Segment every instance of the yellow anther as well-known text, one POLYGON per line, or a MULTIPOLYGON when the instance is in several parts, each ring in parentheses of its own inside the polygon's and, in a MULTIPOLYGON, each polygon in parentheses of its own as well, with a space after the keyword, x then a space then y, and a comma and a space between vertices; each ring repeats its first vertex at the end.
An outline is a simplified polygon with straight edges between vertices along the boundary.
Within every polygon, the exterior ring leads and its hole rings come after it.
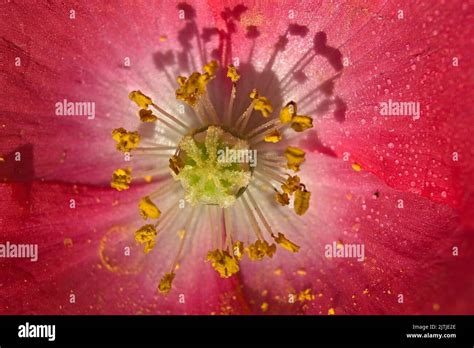
POLYGON ((297 112, 297 106, 295 102, 291 101, 287 103, 285 107, 281 110, 280 115, 280 122, 284 124, 290 123, 297 112))
POLYGON ((214 77, 215 75, 215 71, 217 70, 218 66, 217 62, 214 60, 211 61, 205 65, 204 65, 203 69, 209 76, 214 77))
POLYGON ((112 138, 117 142, 116 147, 119 151, 125 152, 129 152, 134 148, 138 147, 140 141, 140 137, 137 131, 133 132, 128 132, 123 128, 119 128, 112 131, 112 138))
POLYGON ((281 185, 282 190, 286 193, 290 195, 300 188, 300 178, 296 175, 294 176, 288 175, 288 177, 286 181, 281 185))
POLYGON ((170 291, 172 287, 172 283, 174 279, 175 275, 176 274, 172 272, 170 273, 166 273, 160 281, 158 289, 160 293, 166 294, 170 291))
POLYGON ((302 215, 308 210, 310 201, 311 193, 304 188, 304 185, 302 185, 299 190, 298 189, 295 193, 294 204, 294 210, 298 215, 302 215))
POLYGON ((289 205, 290 199, 289 201, 289 197, 287 193, 281 193, 275 190, 275 198, 276 202, 277 202, 283 206, 288 205, 289 205))
POLYGON ((280 233, 279 232, 277 237, 273 237, 276 243, 280 244, 283 248, 287 249, 287 250, 295 253, 299 251, 300 247, 286 238, 284 234, 280 233))
POLYGON ((153 103, 151 98, 145 95, 139 90, 135 91, 130 92, 128 96, 130 100, 131 100, 137 104, 141 109, 147 109, 149 105, 153 103))
POLYGON ((228 66, 227 77, 229 77, 233 83, 235 83, 240 79, 240 75, 238 73, 236 69, 233 65, 230 65, 228 66))
POLYGON ((237 259, 231 256, 227 251, 217 249, 213 251, 209 251, 207 255, 207 261, 211 261, 212 267, 219 273, 222 278, 227 278, 231 276, 239 271, 239 267, 237 259))
POLYGON ((268 98, 259 95, 256 89, 252 89, 254 90, 250 93, 250 98, 253 100, 254 104, 254 109, 261 112, 263 116, 263 117, 267 118, 273 111, 273 108, 268 98))
POLYGON ((282 136, 280 132, 276 129, 264 137, 265 142, 277 143, 278 142, 282 139, 282 136))
POLYGON ((361 165, 355 162, 353 163, 352 164, 352 169, 357 172, 360 172, 362 168, 361 165))
POLYGON ((235 241, 232 247, 233 254, 236 259, 240 261, 242 258, 244 254, 244 244, 240 241, 235 241))
POLYGON ((308 116, 297 115, 292 118, 292 121, 291 128, 297 132, 301 132, 307 129, 309 129, 313 127, 313 119, 309 116, 308 116))
POLYGON ((176 91, 176 98, 184 101, 190 105, 194 107, 199 99, 200 95, 205 91, 208 81, 213 77, 207 73, 201 74, 197 72, 193 72, 188 78, 181 76, 177 78, 178 83, 180 86, 176 91))
POLYGON ((296 172, 300 170, 300 166, 305 160, 305 152, 299 148, 288 146, 284 153, 286 157, 288 162, 287 165, 289 169, 291 169, 296 172))
POLYGON ((131 183, 131 169, 129 168, 122 168, 114 171, 112 176, 111 187, 114 188, 119 191, 125 190, 129 188, 129 184, 131 183))
POLYGON ((335 315, 335 311, 334 308, 329 308, 328 313, 328 315, 335 315))
POLYGON ((146 109, 140 109, 138 114, 141 121, 144 122, 154 122, 159 118, 153 114, 152 110, 146 109))
POLYGON ((139 202, 139 208, 141 216, 146 220, 148 218, 153 219, 157 219, 161 216, 161 212, 158 208, 151 200, 148 196, 144 196, 139 202))
POLYGON ((145 248, 143 252, 148 253, 152 250, 156 243, 155 240, 157 233, 155 226, 151 224, 148 224, 143 226, 135 232, 135 239, 138 243, 143 244, 145 244, 145 248))
POLYGON ((169 166, 172 171, 177 175, 178 175, 181 170, 184 166, 184 164, 183 160, 179 157, 175 155, 173 155, 169 160, 169 166))
POLYGON ((258 240, 253 244, 250 244, 246 249, 248 257, 253 261, 257 261, 263 259, 264 256, 272 257, 276 250, 276 245, 274 244, 269 245, 266 241, 258 240))

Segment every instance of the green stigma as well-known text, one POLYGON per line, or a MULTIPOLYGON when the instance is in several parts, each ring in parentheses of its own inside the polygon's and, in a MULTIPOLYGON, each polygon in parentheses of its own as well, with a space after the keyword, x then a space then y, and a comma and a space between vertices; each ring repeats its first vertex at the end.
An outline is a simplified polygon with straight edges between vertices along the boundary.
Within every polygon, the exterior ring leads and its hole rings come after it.
POLYGON ((185 200, 194 205, 201 204, 218 205, 225 208, 233 204, 238 197, 243 193, 251 180, 253 168, 252 164, 256 163, 255 151, 251 151, 246 141, 217 126, 209 126, 184 137, 179 143, 178 154, 171 159, 169 163, 174 163, 173 172, 175 179, 180 181, 185 191, 185 200))

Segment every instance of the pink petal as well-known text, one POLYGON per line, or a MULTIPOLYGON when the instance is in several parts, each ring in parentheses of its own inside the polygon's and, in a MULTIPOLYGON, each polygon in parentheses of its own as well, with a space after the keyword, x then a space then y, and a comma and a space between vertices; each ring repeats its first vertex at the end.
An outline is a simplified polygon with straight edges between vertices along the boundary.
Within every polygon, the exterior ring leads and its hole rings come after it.
POLYGON ((474 258, 472 247, 474 241, 471 233, 461 227, 458 213, 450 207, 433 202, 416 194, 396 191, 370 173, 353 171, 349 164, 321 155, 310 155, 303 169, 303 181, 312 192, 311 206, 303 219, 298 219, 291 210, 286 213, 284 208, 266 210, 265 214, 275 229, 274 233, 281 232, 301 247, 299 253, 292 253, 280 248, 272 259, 259 262, 243 261, 242 266, 244 293, 251 303, 253 311, 262 313, 260 306, 265 302, 269 304, 267 314, 312 313, 326 315, 331 307, 338 314, 401 314, 470 313, 473 309, 474 289, 471 279, 466 276, 474 258), (345 244, 363 244, 365 252, 365 260, 361 263, 355 258, 325 258, 325 246, 339 241, 345 244), (315 300, 290 302, 290 294, 297 295, 308 288, 315 296, 315 300), (455 245, 459 250, 459 256, 452 256, 455 245), (398 208, 400 198, 405 208, 398 208), (403 303, 399 303, 399 294, 403 295, 403 303))

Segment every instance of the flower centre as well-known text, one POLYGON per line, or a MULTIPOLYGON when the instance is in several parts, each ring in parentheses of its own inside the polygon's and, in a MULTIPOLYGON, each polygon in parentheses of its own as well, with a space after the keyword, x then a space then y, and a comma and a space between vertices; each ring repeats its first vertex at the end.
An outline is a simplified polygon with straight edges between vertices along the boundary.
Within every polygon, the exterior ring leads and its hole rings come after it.
POLYGON ((219 127, 215 126, 208 126, 207 128, 194 131, 191 135, 184 136, 178 145, 178 153, 170 159, 170 166, 173 172, 175 179, 180 181, 185 191, 185 197, 188 202, 194 205, 199 203, 204 204, 218 205, 223 208, 230 206, 246 189, 251 179, 253 168, 256 163, 256 150, 250 150, 248 142, 219 127))
MULTIPOLYGON (((273 257, 278 246, 294 254, 301 248, 279 231, 278 223, 275 227, 266 216, 266 210, 291 208, 299 217, 308 211, 311 194, 298 176, 288 172, 297 173, 305 160, 305 152, 297 147, 283 146, 280 142, 292 132, 300 133, 313 127, 312 117, 298 113, 296 102, 290 101, 281 107, 279 115, 275 114, 270 99, 253 89, 246 95, 248 106, 237 111, 233 104, 237 99, 237 83, 241 77, 233 65, 227 66, 227 76, 232 84, 227 106, 216 109, 210 98, 207 85, 217 77, 218 63, 212 60, 203 67, 204 72, 194 72, 187 77, 179 76, 177 80, 176 98, 191 107, 196 120, 177 117, 154 103, 152 99, 138 90, 130 92, 129 98, 139 106, 138 116, 141 121, 147 123, 159 122, 175 137, 171 144, 153 143, 154 139, 142 139, 138 131, 128 131, 123 128, 112 130, 112 138, 117 142, 116 146, 127 158, 135 156, 155 156, 168 159, 168 169, 164 163, 156 169, 134 172, 134 179, 152 183, 158 175, 171 170, 171 175, 161 178, 157 189, 141 199, 138 204, 140 214, 144 220, 150 219, 152 223, 145 224, 135 232, 135 241, 144 245, 144 253, 151 253, 161 235, 178 229, 179 242, 176 255, 157 287, 161 293, 168 293, 183 254, 187 237, 205 213, 209 216, 208 226, 212 248, 207 254, 206 259, 222 278, 228 278, 240 271, 239 263, 245 254, 251 262, 273 257), (163 208, 163 214, 154 202, 166 196, 175 202, 163 208), (182 208, 184 218, 172 219, 178 215, 176 207, 182 208), (251 122, 252 115, 258 119, 267 119, 263 122, 251 122), (182 204, 182 191, 188 204, 182 204), (237 228, 246 223, 244 231, 237 228), (259 165, 257 167, 257 149, 259 165)), ((120 191, 128 189, 132 181, 132 170, 128 167, 115 170, 112 176, 111 186, 120 191)))

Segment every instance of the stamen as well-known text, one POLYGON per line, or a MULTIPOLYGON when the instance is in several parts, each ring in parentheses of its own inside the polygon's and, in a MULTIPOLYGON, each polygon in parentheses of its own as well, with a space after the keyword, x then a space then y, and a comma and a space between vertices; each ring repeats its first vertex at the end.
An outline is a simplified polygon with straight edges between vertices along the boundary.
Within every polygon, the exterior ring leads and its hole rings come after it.
POLYGON ((172 287, 172 283, 175 277, 175 273, 173 272, 169 272, 171 273, 166 273, 160 281, 158 289, 160 293, 166 294, 170 291, 172 287))
POLYGON ((141 121, 144 122, 154 122, 158 119, 157 116, 155 116, 151 110, 147 109, 140 109, 138 113, 138 115, 141 121))
POLYGON ((249 218, 253 229, 256 235, 259 240, 264 240, 264 238, 260 228, 256 219, 250 207, 244 197, 243 196, 241 200, 247 212, 247 214, 249 218))
POLYGON ((269 134, 264 137, 264 140, 265 142, 276 143, 280 141, 281 141, 282 137, 281 133, 276 129, 269 134))
POLYGON ((119 191, 125 190, 129 189, 129 183, 130 185, 132 179, 131 176, 131 169, 129 168, 119 168, 113 172, 111 184, 111 187, 114 188, 119 191))
POLYGON ((145 196, 140 200, 139 204, 139 208, 140 214, 143 218, 145 220, 148 218, 153 219, 157 219, 161 216, 161 212, 158 208, 151 200, 149 196, 145 196))
POLYGON ((153 103, 154 104, 151 104, 152 107, 163 115, 167 117, 174 122, 185 129, 187 129, 190 127, 176 117, 172 115, 157 105, 153 103))
POLYGON ((286 238, 283 233, 278 233, 278 237, 274 237, 275 242, 276 242, 284 248, 291 252, 295 253, 299 251, 300 247, 286 238))
POLYGON ((143 244, 145 244, 144 252, 147 254, 153 249, 156 243, 155 240, 156 235, 157 237, 157 231, 154 225, 150 224, 147 224, 138 229, 135 233, 135 239, 138 243, 143 244))
POLYGON ((255 103, 255 101, 252 101, 248 107, 242 114, 238 119, 235 124, 235 128, 239 130, 239 132, 242 132, 245 128, 248 122, 248 120, 254 109, 255 103))
POLYGON ((297 132, 301 132, 305 130, 309 129, 313 127, 313 119, 309 116, 295 115, 292 120, 291 128, 297 132))
POLYGON ((233 65, 229 65, 228 67, 227 76, 231 79, 232 83, 232 88, 229 100, 229 103, 225 113, 224 119, 225 123, 229 121, 232 114, 233 106, 236 96, 236 84, 239 79, 240 79, 240 75, 238 74, 236 69, 233 65))
POLYGON ((228 251, 216 249, 208 252, 206 260, 211 262, 211 266, 217 271, 222 278, 228 278, 240 270, 237 259, 231 256, 228 251))
POLYGON ((307 191, 304 185, 301 185, 300 189, 295 192, 294 209, 297 215, 302 215, 308 210, 311 194, 309 191, 307 191))
POLYGON ((152 99, 149 97, 143 94, 140 90, 136 90, 129 93, 129 96, 128 94, 129 99, 136 103, 141 109, 148 109, 149 105, 153 104, 152 103, 152 99))
POLYGON ((137 131, 133 132, 129 132, 122 128, 117 128, 112 131, 112 138, 117 142, 116 147, 118 151, 125 152, 131 152, 129 151, 138 147, 140 141, 140 137, 137 131))
POLYGON ((288 162, 287 164, 288 168, 296 172, 300 170, 300 166, 305 160, 305 152, 302 150, 298 148, 290 146, 288 146, 284 153, 286 157, 288 162))
POLYGON ((247 137, 250 139, 255 138, 253 137, 261 131, 269 127, 271 127, 275 125, 276 124, 280 123, 280 120, 278 119, 273 119, 269 121, 254 129, 248 133, 247 137))
POLYGON ((261 97, 255 88, 250 94, 250 98, 255 102, 254 109, 261 112, 262 116, 266 118, 273 112, 273 108, 270 102, 266 97, 262 96, 261 97))

